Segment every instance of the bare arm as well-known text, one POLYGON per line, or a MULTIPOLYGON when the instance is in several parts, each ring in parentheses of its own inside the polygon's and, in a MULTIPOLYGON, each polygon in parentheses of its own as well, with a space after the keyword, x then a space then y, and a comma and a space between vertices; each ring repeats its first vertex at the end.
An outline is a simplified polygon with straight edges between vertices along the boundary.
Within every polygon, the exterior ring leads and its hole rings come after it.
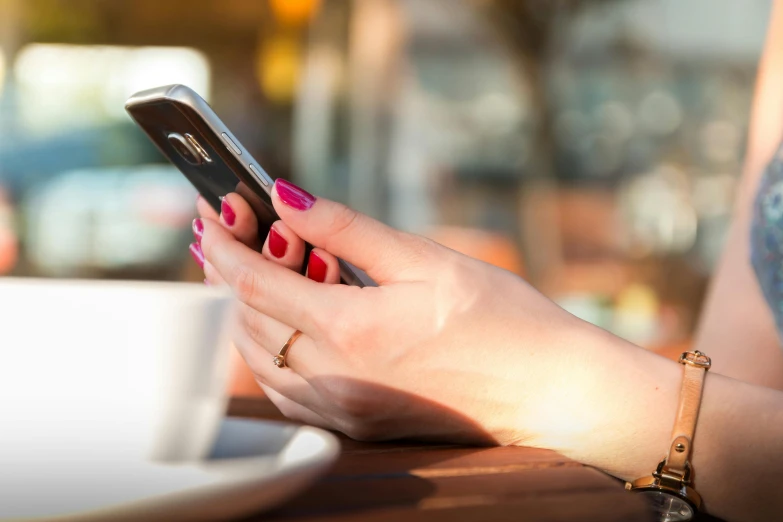
MULTIPOLYGON (((292 243, 306 237, 331 264, 334 284, 338 281, 337 261, 330 250, 365 269, 381 286, 367 290, 345 285, 317 283, 267 256, 247 247, 215 220, 203 219, 201 240, 207 279, 226 281, 245 306, 236 343, 253 370, 283 412, 302 421, 340 430, 360 439, 414 438, 539 446, 554 449, 627 480, 649 475, 669 449, 682 381, 682 366, 575 318, 543 297, 518 277, 415 236, 396 231, 336 203, 312 196, 287 182, 277 180, 272 200, 292 243), (268 364, 288 335, 296 329, 305 332, 292 354, 290 372, 268 364)), ((709 512, 730 520, 763 522, 779 519, 783 509, 783 392, 711 373, 706 377, 702 406, 693 442, 694 485, 709 512)))
POLYGON ((696 339, 696 348, 709 354, 713 358, 715 372, 751 383, 783 390, 783 353, 770 311, 758 286, 750 261, 749 240, 753 200, 765 167, 783 136, 783 2, 777 1, 773 9, 764 52, 760 64, 752 112, 747 158, 737 202, 735 217, 722 258, 717 270, 708 296, 696 339))
MULTIPOLYGON (((694 486, 701 493, 707 512, 729 520, 754 521, 779 520, 783 511, 783 399, 783 358, 783 353, 772 315, 758 285, 750 260, 750 231, 754 199, 765 168, 783 137, 783 0, 778 0, 773 10, 764 52, 760 64, 752 113, 747 158, 736 206, 734 222, 708 297, 696 340, 696 347, 712 357, 713 367, 706 379, 702 405, 693 445, 694 486)), ((619 361, 609 364, 613 371, 604 376, 604 381, 585 395, 581 409, 591 412, 590 429, 560 446, 549 440, 543 444, 629 481, 649 474, 668 448, 683 371, 676 363, 655 359, 610 339, 602 342, 603 349, 615 343, 619 361)))
MULTIPOLYGON (((763 521, 780 520, 783 509, 783 447, 783 392, 738 381, 710 371, 706 377, 703 398, 693 444, 694 487, 701 495, 707 512, 730 521, 763 521)), ((584 386, 571 418, 575 418, 579 411, 586 413, 585 431, 566 438, 560 447, 558 438, 544 440, 541 445, 559 450, 575 459, 597 467, 623 479, 630 480, 649 475, 668 450, 682 379, 682 365, 631 346, 607 334, 600 334, 585 345, 591 348, 594 341, 606 370, 590 370, 595 385, 584 386)))
MULTIPOLYGON (((512 275, 411 235, 389 229, 376 221, 278 179, 273 194, 273 205, 295 241, 305 240, 320 247, 317 254, 337 265, 332 253, 366 270, 381 286, 367 291, 343 285, 318 285, 240 243, 215 221, 203 220, 203 248, 207 278, 225 280, 251 313, 243 314, 239 348, 280 409, 293 418, 343 431, 359 439, 415 438, 531 445, 554 449, 627 480, 649 475, 669 449, 682 379, 682 366, 575 319, 512 275), (292 372, 281 371, 268 362, 294 328, 305 332, 291 358, 292 372)), ((729 520, 766 522, 779 519, 783 509, 783 393, 770 387, 783 388, 783 357, 772 321, 749 266, 748 233, 751 200, 762 169, 783 131, 783 6, 777 6, 759 80, 748 163, 734 229, 709 300, 698 344, 712 357, 717 370, 736 379, 712 372, 706 377, 703 401, 693 443, 694 484, 709 512, 729 520)))

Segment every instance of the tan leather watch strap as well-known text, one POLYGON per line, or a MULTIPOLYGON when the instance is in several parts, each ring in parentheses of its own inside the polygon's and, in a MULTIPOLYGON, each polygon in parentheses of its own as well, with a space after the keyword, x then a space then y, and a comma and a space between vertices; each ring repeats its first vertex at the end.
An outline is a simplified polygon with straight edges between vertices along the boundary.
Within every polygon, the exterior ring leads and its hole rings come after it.
POLYGON ((699 412, 705 375, 711 364, 710 358, 700 352, 684 352, 678 361, 684 365, 684 372, 678 410, 672 434, 672 442, 663 469, 664 473, 677 475, 684 478, 690 475, 688 468, 692 442, 699 412))

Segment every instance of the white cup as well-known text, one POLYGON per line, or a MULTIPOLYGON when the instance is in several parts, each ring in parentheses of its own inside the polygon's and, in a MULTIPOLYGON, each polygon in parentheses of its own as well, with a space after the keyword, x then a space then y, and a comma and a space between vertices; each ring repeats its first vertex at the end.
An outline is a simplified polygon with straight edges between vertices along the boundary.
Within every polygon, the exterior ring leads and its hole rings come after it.
POLYGON ((0 467, 7 478, 16 471, 18 479, 45 463, 84 466, 90 462, 103 470, 113 464, 147 460, 184 461, 202 458, 210 449, 226 405, 226 384, 229 368, 229 317, 232 299, 227 292, 198 284, 47 280, 0 278, 0 467))

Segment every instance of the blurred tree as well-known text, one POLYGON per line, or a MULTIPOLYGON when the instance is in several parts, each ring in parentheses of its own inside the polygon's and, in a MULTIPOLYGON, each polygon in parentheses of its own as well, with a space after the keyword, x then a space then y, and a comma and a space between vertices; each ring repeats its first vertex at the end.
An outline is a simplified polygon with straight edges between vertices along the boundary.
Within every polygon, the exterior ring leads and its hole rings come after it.
POLYGON ((612 3, 621 0, 483 0, 492 21, 500 31, 501 36, 508 45, 515 58, 523 82, 530 87, 533 109, 535 111, 537 130, 532 150, 536 151, 532 175, 537 176, 550 176, 554 174, 553 165, 554 144, 553 121, 553 105, 547 86, 547 68, 557 51, 557 44, 569 22, 584 9, 612 3))
POLYGON ((548 87, 548 68, 560 50, 558 44, 567 32, 568 25, 585 8, 596 8, 619 0, 477 0, 486 10, 492 23, 497 27, 513 56, 522 83, 527 85, 530 93, 535 129, 530 146, 532 153, 527 169, 532 182, 523 185, 521 197, 521 227, 523 231, 522 249, 529 278, 532 282, 540 282, 546 272, 555 272, 562 263, 563 254, 558 235, 558 218, 556 208, 555 160, 554 103, 548 87))

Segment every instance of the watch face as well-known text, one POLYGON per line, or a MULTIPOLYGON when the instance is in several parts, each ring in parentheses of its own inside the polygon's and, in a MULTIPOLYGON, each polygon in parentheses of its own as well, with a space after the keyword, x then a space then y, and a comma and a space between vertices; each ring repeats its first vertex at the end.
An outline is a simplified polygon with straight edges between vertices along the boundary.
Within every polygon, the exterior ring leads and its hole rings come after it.
POLYGON ((664 522, 679 522, 692 521, 694 514, 694 509, 688 502, 677 496, 662 491, 652 490, 639 492, 649 501, 653 508, 655 514, 658 515, 657 521, 664 522))

